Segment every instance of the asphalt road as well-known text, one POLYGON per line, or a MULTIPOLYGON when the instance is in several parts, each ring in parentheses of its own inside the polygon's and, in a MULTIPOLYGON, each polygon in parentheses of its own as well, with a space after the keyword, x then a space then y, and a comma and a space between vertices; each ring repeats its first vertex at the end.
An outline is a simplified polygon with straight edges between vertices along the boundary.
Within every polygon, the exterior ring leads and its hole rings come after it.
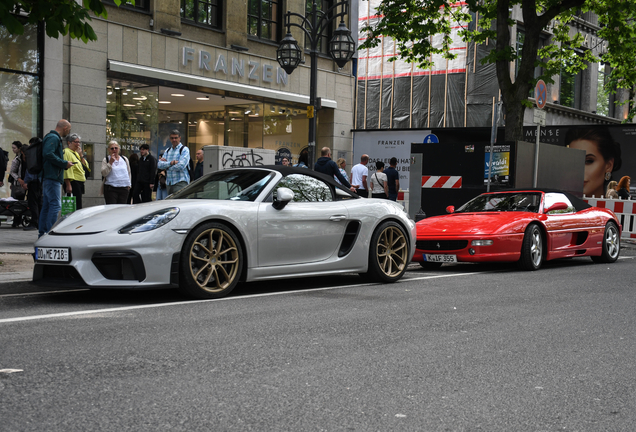
POLYGON ((636 424, 636 319, 635 254, 628 252, 614 265, 593 265, 588 257, 548 263, 539 272, 522 272, 509 265, 446 265, 434 273, 412 266, 403 281, 390 285, 362 284, 357 275, 242 285, 230 298, 212 301, 186 301, 175 291, 74 291, 41 293, 41 289, 25 283, 13 284, 0 295, 0 429, 4 431, 164 431, 226 430, 255 431, 341 430, 494 431, 633 431, 636 424))

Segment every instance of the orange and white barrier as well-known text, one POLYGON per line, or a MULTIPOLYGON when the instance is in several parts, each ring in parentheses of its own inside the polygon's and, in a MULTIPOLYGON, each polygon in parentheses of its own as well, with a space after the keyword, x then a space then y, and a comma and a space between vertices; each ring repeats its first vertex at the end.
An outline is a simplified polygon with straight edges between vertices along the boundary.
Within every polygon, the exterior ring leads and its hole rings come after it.
POLYGON ((622 237, 629 238, 636 238, 636 201, 619 199, 612 199, 589 197, 584 196, 583 200, 589 204, 596 207, 609 209, 615 213, 622 226, 622 237))
POLYGON ((462 187, 462 176, 422 176, 422 188, 439 188, 454 189, 462 187))

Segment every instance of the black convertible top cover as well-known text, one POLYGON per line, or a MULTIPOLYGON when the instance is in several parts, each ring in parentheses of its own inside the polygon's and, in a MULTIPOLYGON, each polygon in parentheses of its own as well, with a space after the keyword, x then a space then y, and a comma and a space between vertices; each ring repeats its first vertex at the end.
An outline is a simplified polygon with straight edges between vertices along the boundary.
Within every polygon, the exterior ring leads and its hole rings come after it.
POLYGON ((527 192, 531 192, 554 193, 560 193, 566 196, 574 207, 577 212, 588 208, 593 207, 584 201, 580 198, 568 192, 556 189, 522 188, 524 189, 505 190, 493 192, 488 193, 504 193, 527 192))

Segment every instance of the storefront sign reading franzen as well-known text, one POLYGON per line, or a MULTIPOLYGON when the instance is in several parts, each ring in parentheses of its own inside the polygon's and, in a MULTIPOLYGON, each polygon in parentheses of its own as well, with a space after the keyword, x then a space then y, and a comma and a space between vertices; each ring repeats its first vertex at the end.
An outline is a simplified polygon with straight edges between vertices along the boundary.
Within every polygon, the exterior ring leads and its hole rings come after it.
MULTIPOLYGON (((247 71, 244 59, 239 60, 235 57, 230 57, 229 64, 224 54, 218 54, 213 66, 211 64, 212 58, 209 52, 203 50, 199 50, 198 55, 198 68, 202 70, 220 72, 237 76, 244 77, 246 73, 249 80, 260 81, 267 83, 273 83, 275 78, 277 84, 287 85, 288 79, 287 73, 278 66, 274 69, 273 65, 267 64, 261 65, 259 62, 250 60, 247 64, 247 71)), ((188 62, 195 62, 196 49, 188 47, 183 47, 182 60, 183 66, 187 66, 188 62)))

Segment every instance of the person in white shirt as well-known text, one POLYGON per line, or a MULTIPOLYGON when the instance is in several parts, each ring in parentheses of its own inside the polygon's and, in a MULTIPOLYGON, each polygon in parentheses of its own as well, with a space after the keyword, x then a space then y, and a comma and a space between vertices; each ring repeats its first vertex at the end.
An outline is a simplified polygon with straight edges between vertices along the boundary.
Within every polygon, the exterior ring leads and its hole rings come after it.
POLYGON ((372 194, 372 198, 388 199, 388 183, 386 174, 383 173, 385 165, 382 161, 376 161, 376 172, 370 176, 370 189, 372 194))
POLYGON ((362 197, 368 198, 368 189, 367 182, 368 170, 367 165, 369 161, 369 157, 366 153, 361 156, 361 162, 353 167, 351 170, 350 184, 357 188, 357 194, 362 197))

